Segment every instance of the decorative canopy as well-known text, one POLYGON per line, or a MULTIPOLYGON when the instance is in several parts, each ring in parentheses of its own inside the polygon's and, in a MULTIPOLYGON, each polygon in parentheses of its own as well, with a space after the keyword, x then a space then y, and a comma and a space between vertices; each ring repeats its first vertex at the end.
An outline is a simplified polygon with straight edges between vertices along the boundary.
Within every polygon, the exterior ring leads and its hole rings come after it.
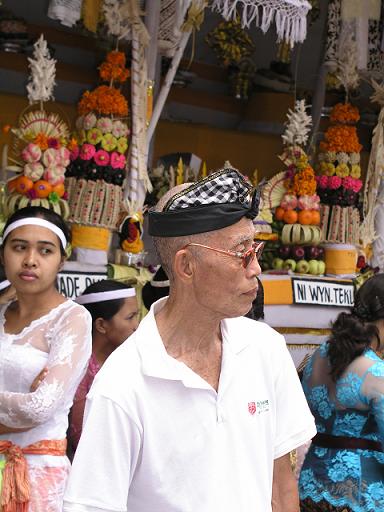
POLYGON ((220 13, 226 19, 235 18, 238 13, 238 8, 242 7, 241 16, 242 27, 249 27, 253 20, 265 33, 268 29, 275 18, 278 40, 283 40, 287 42, 292 46, 298 42, 303 42, 306 36, 307 26, 306 16, 311 6, 309 2, 305 0, 213 0, 212 5, 212 9, 220 13))

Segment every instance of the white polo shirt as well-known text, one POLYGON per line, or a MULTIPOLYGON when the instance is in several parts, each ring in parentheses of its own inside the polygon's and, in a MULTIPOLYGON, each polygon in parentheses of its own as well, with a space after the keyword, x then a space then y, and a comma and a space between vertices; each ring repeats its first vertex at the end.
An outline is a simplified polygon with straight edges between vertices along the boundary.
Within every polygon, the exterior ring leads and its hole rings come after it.
POLYGON ((87 399, 85 424, 70 476, 65 497, 64 512, 269 512, 271 508, 273 461, 312 438, 316 432, 313 418, 308 407, 293 363, 283 337, 265 324, 242 317, 223 321, 221 327, 223 340, 222 363, 218 392, 188 367, 167 354, 157 328, 154 313, 160 309, 166 299, 162 299, 153 306, 134 334, 110 356, 97 376, 87 399))

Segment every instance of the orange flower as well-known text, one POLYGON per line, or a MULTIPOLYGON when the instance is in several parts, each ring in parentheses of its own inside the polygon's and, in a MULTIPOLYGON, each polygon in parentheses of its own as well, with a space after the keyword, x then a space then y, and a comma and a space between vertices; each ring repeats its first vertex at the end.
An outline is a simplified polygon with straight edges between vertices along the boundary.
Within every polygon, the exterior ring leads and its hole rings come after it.
POLYGON ((338 102, 333 108, 331 113, 330 118, 331 123, 343 123, 341 124, 350 123, 356 123, 360 119, 359 110, 355 107, 348 103, 343 104, 338 102))
POLYGON ((362 147, 358 140, 356 127, 338 124, 334 126, 329 127, 325 134, 325 141, 320 142, 320 149, 323 151, 328 151, 352 153, 358 153, 361 151, 362 147))
POLYGON ((116 51, 112 51, 107 54, 106 61, 118 66, 124 67, 126 63, 126 58, 124 53, 122 52, 116 51))
POLYGON ((127 116, 128 112, 128 103, 120 91, 113 87, 103 85, 98 87, 93 92, 86 91, 79 103, 78 108, 80 115, 83 115, 92 111, 99 114, 108 115, 115 115, 121 117, 127 116))
POLYGON ((77 146, 78 148, 78 143, 76 139, 75 138, 71 138, 71 140, 69 142, 67 147, 69 151, 73 151, 77 146))
POLYGON ((129 70, 125 68, 125 54, 121 52, 113 51, 113 52, 108 53, 105 63, 104 61, 99 68, 100 76, 103 81, 109 81, 113 80, 117 82, 123 83, 128 79, 129 75, 129 70))
POLYGON ((42 133, 38 133, 34 140, 34 143, 39 146, 41 150, 45 150, 48 149, 48 137, 46 134, 42 133))

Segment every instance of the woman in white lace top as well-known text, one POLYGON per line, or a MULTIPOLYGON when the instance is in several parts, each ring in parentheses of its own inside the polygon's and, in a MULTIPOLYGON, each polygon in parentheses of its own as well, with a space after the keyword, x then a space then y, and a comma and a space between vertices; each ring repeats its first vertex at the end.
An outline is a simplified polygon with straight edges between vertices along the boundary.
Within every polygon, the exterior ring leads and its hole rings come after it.
POLYGON ((58 512, 62 510, 62 498, 70 464, 65 454, 67 419, 76 389, 84 374, 91 351, 91 317, 85 308, 67 299, 58 292, 55 285, 57 274, 65 259, 67 245, 70 240, 69 232, 62 218, 50 210, 38 207, 27 207, 16 212, 8 221, 4 229, 1 253, 7 277, 16 290, 18 300, 0 306, 0 512, 58 512), (45 368, 37 387, 32 384, 45 368))

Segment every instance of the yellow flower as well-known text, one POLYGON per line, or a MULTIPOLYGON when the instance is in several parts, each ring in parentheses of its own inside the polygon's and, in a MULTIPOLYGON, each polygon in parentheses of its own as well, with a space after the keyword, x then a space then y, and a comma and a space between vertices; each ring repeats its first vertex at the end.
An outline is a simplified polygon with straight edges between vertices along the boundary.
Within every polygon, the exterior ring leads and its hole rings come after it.
POLYGON ((360 165, 355 164, 351 166, 350 176, 357 179, 358 178, 360 178, 361 174, 361 169, 360 165))
POLYGON ((340 163, 336 168, 336 175, 343 178, 349 176, 349 168, 347 164, 343 163, 340 163))

